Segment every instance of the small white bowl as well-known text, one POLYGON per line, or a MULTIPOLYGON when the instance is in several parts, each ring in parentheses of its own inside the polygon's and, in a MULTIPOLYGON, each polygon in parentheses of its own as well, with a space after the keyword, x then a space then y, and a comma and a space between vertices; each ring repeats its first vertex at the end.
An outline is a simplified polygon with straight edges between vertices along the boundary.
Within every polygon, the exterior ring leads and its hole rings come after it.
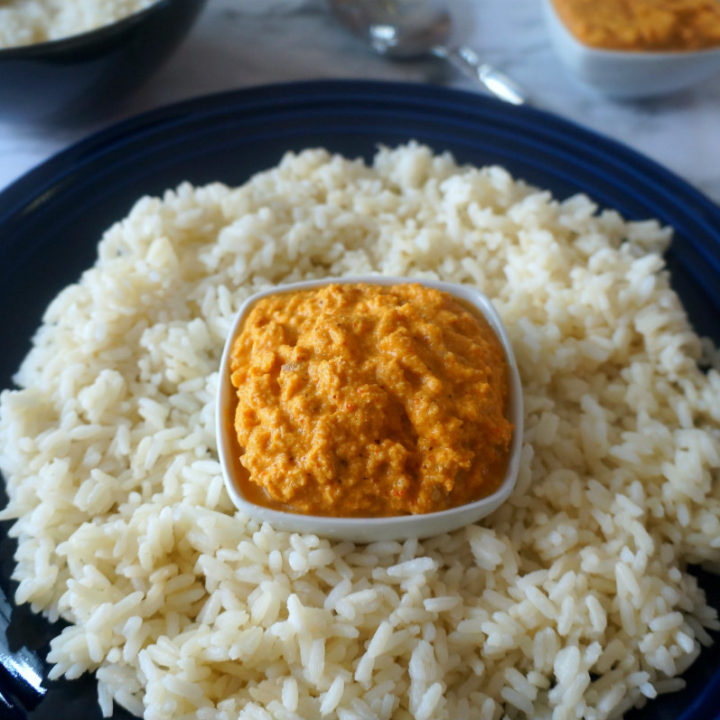
POLYGON ((673 92, 702 81, 720 71, 720 47, 694 51, 682 51, 668 52, 608 50, 599 49, 583 44, 571 33, 559 17, 552 0, 543 0, 545 19, 556 52, 572 73, 583 83, 610 97, 621 99, 649 97, 673 92))
POLYGON ((216 411, 216 431, 219 454, 227 490, 234 504, 242 511, 260 521, 267 521, 279 530, 311 533, 337 539, 365 542, 429 536, 451 531, 474 522, 497 509, 507 498, 514 488, 519 466, 523 432, 523 407, 521 383, 511 344, 498 314, 487 297, 473 288, 448 283, 402 277, 374 276, 330 278, 278 286, 255 294, 243 303, 235 319, 225 344, 221 362, 216 411), (237 447, 232 424, 226 420, 234 415, 235 391, 230 378, 229 363, 232 344, 252 306, 263 297, 285 292, 318 288, 333 283, 363 283, 387 286, 408 283, 417 283, 446 292, 471 304, 484 316, 496 334, 504 349, 509 370, 509 418, 514 427, 507 472, 502 484, 496 492, 477 501, 436 513, 376 518, 348 518, 305 515, 277 510, 256 504, 245 497, 235 475, 234 453, 237 447))

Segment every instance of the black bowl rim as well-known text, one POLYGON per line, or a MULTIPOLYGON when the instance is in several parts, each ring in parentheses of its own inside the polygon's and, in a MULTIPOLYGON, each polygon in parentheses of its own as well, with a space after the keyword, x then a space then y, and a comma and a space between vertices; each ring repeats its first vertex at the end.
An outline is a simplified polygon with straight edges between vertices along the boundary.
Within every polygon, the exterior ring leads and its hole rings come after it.
MULTIPOLYGON (((166 10, 174 3, 181 0, 154 0, 151 5, 115 21, 97 28, 57 39, 23 45, 0 48, 0 62, 7 60, 40 60, 97 44, 102 44, 105 40, 110 39, 132 27, 141 24, 151 17, 166 10)), ((207 0, 190 0, 197 4, 204 4, 207 0)))

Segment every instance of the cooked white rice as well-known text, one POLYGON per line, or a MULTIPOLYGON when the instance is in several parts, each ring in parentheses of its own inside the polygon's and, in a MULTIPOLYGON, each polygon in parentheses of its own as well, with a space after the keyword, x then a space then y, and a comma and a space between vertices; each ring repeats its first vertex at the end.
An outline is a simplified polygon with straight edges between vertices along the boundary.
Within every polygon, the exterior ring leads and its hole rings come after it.
POLYGON ((95 29, 114 22, 150 6, 155 0, 0 0, 0 48, 26 45, 63 38, 95 29))
POLYGON ((71 623, 51 644, 52 677, 97 672, 101 709, 110 715, 114 701, 149 719, 219 719, 462 720, 610 718, 684 684, 678 676, 692 663, 719 622, 685 563, 717 564, 720 553, 720 373, 697 369, 702 350, 662 267, 669 233, 653 221, 629 223, 580 196, 561 202, 512 178, 501 168, 473 169, 413 145, 379 152, 372 168, 317 149, 289 156, 239 189, 182 185, 161 199, 144 198, 101 240, 97 264, 54 300, 16 379, 22 389, 1 394, 0 464, 12 500, 2 517, 16 518, 18 602, 71 623), (524 383, 526 429, 519 483, 510 501, 481 524, 425 541, 385 542, 362 546, 276 531, 236 512, 225 493, 216 455, 213 410, 220 352, 234 313, 249 294, 269 285, 324 276, 375 272, 473 284, 492 297, 511 335, 524 383))

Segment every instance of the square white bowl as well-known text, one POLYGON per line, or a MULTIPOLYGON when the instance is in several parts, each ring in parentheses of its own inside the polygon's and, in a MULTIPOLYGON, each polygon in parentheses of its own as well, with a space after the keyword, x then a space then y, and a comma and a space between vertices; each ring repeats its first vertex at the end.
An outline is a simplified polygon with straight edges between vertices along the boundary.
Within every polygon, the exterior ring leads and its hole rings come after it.
POLYGON ((485 295, 470 287, 443 282, 403 277, 375 276, 328 278, 277 286, 253 295, 244 302, 237 314, 227 338, 221 360, 216 409, 216 431, 219 454, 227 490, 234 504, 243 512, 262 522, 266 521, 279 530, 293 531, 358 542, 366 542, 431 536, 454 530, 474 522, 494 511, 506 500, 514 488, 519 467, 523 430, 523 404, 521 383, 517 365, 507 333, 497 312, 485 295), (253 305, 262 298, 281 293, 314 289, 327 284, 361 284, 392 285, 414 283, 446 292, 472 305, 485 317, 503 347, 509 371, 509 419, 514 426, 507 471, 501 486, 489 496, 467 504, 434 513, 376 518, 349 518, 308 515, 277 510, 256 504, 245 497, 236 475, 235 455, 237 447, 233 423, 227 423, 227 417, 233 417, 236 393, 231 381, 229 366, 232 345, 253 305))
POLYGON ((543 0, 545 20, 556 52, 567 67, 581 82, 610 97, 621 99, 650 97, 673 92, 710 78, 713 74, 720 73, 720 47, 694 51, 676 51, 672 52, 605 50, 589 46, 579 41, 564 24, 557 12, 553 0, 543 0))

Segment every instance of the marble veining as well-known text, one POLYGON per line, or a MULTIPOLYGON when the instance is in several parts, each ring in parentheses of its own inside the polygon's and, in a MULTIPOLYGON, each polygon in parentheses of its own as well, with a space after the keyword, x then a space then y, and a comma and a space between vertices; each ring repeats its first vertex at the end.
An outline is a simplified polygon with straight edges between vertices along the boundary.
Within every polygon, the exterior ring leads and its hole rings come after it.
MULTIPOLYGON (((445 83, 462 89, 473 89, 473 83, 434 62, 390 62, 379 57, 337 25, 327 11, 324 0, 211 0, 189 37, 164 67, 139 91, 111 115, 96 124, 67 128, 31 127, 3 121, 0 108, 0 189, 46 158, 93 131, 124 118, 167 103, 215 91, 267 83, 320 78, 363 78, 445 83)), ((539 0, 450 0, 455 20, 455 40, 469 44, 490 61, 508 72, 529 91, 535 104, 627 144, 663 164, 720 203, 720 74, 703 84, 673 95, 642 102, 616 102, 605 98, 578 84, 565 70, 554 53, 544 26, 539 0)))

